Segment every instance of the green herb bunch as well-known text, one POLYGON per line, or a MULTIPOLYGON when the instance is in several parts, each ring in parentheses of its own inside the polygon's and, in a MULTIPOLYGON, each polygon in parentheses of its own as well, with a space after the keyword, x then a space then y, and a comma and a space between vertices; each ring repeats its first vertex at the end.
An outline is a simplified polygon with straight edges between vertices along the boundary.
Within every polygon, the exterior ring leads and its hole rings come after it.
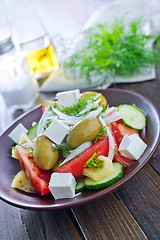
MULTIPOLYGON (((80 98, 77 103, 69 107, 62 107, 62 109, 61 109, 56 106, 58 110, 59 109, 62 112, 70 116, 75 116, 77 117, 85 115, 87 113, 80 115, 79 113, 83 110, 84 110, 88 103, 90 102, 94 103, 94 99, 93 96, 84 96, 80 98)), ((90 110, 95 110, 98 108, 94 107, 90 110)))
POLYGON ((97 158, 99 157, 97 157, 100 153, 100 151, 96 152, 98 153, 93 153, 93 154, 87 161, 84 166, 84 167, 88 167, 92 170, 94 171, 96 168, 103 168, 103 165, 104 161, 97 158))
POLYGON ((58 145, 54 146, 61 152, 63 158, 65 159, 73 150, 74 149, 70 149, 72 148, 67 144, 63 145, 58 145))
POLYGON ((105 127, 101 126, 101 129, 96 138, 94 141, 94 143, 98 141, 98 140, 102 140, 103 139, 108 138, 106 126, 105 127))
POLYGON ((153 65, 155 61, 159 59, 158 51, 152 49, 151 42, 153 39, 151 35, 145 35, 142 30, 144 25, 145 21, 141 18, 134 20, 130 23, 125 23, 124 18, 120 22, 116 21, 110 25, 106 24, 100 24, 93 28, 91 28, 84 32, 84 34, 87 40, 87 44, 85 48, 80 51, 78 51, 74 54, 66 61, 64 63, 64 68, 66 72, 70 71, 73 75, 78 71, 80 76, 79 77, 83 78, 91 84, 92 82, 92 76, 102 76, 103 83, 107 82, 110 77, 114 79, 117 74, 124 77, 129 77, 136 73, 141 73, 143 67, 149 67, 153 65))

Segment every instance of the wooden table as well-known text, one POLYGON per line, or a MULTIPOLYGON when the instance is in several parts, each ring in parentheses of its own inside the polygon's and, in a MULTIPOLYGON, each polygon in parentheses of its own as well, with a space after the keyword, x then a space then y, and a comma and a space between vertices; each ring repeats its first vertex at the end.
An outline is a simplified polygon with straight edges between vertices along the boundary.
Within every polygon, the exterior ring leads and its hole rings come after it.
MULTIPOLYGON (((14 207, 0 200, 0 240, 14 240, 18 239, 23 240, 34 239, 38 240, 53 239, 95 239, 130 239, 147 239, 156 240, 160 239, 160 166, 160 146, 151 159, 139 173, 119 189, 107 196, 94 202, 78 207, 65 210, 49 211, 37 211, 25 210, 14 207)), ((159 110, 160 108, 160 72, 158 72, 155 80, 131 84, 120 84, 115 87, 134 91, 143 95, 150 99, 159 110)), ((4 118, 8 118, 6 114, 0 114, 1 131, 5 124, 4 118)))

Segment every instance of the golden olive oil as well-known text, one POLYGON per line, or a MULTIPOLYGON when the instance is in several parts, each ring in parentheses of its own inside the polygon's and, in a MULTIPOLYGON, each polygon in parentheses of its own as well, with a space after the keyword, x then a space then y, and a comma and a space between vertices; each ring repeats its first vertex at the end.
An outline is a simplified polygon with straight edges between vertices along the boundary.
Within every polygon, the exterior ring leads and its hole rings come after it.
POLYGON ((55 71, 59 69, 59 66, 55 51, 52 44, 50 43, 48 47, 42 49, 27 53, 26 57, 30 68, 35 76, 43 77, 44 75, 48 74, 53 71, 55 71))

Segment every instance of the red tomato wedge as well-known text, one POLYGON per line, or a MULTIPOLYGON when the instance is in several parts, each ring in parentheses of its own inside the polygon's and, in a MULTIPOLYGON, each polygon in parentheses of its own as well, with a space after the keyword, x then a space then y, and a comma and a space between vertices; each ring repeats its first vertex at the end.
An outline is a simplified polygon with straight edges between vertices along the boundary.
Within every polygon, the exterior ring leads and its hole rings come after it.
POLYGON ((135 161, 135 160, 130 159, 121 155, 121 154, 117 149, 115 156, 114 154, 114 158, 113 161, 118 162, 119 162, 124 166, 122 167, 126 168, 132 165, 135 161))
POLYGON ((123 136, 126 135, 138 134, 138 130, 132 129, 123 124, 124 123, 120 120, 116 121, 110 124, 111 126, 112 132, 113 132, 118 146, 119 146, 121 141, 122 141, 123 136))
POLYGON ((44 103, 42 106, 42 112, 44 113, 46 107, 44 103))
POLYGON ((58 168, 59 169, 53 170, 54 172, 65 173, 69 172, 73 174, 73 175, 76 179, 77 180, 81 179, 83 176, 82 174, 84 166, 86 162, 93 154, 94 153, 98 153, 98 151, 101 153, 97 155, 102 155, 106 156, 108 154, 109 148, 109 142, 108 138, 107 138, 100 140, 95 143, 94 143, 86 150, 79 156, 76 157, 58 168))
POLYGON ((37 167, 29 155, 28 151, 23 147, 22 146, 18 146, 16 147, 19 161, 21 166, 23 170, 30 179, 31 179, 32 183, 36 190, 39 195, 44 195, 50 192, 49 188, 48 187, 51 175, 52 174, 48 171, 43 170, 37 167))
POLYGON ((120 162, 123 166, 125 168, 130 166, 136 161, 123 156, 122 155, 118 150, 119 145, 122 140, 124 135, 127 135, 138 134, 138 131, 133 129, 131 129, 124 125, 121 120, 119 120, 109 124, 111 125, 110 130, 112 133, 115 144, 115 154, 113 160, 113 161, 118 162, 120 162))

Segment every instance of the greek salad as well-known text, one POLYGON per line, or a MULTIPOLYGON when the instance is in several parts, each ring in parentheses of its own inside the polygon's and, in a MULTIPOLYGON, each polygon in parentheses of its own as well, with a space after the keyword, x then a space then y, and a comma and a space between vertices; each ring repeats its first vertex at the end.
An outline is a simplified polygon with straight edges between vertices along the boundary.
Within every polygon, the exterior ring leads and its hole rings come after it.
POLYGON ((38 122, 33 122, 31 128, 27 129, 22 123, 18 124, 8 136, 16 143, 12 149, 12 157, 19 160, 22 170, 17 173, 13 178, 11 187, 29 193, 43 195, 51 193, 55 199, 71 198, 76 196, 76 194, 86 189, 98 189, 107 187, 119 181, 123 176, 124 168, 128 168, 141 157, 147 147, 146 143, 140 138, 139 131, 146 127, 146 117, 142 109, 139 109, 136 105, 122 104, 118 106, 109 106, 106 99, 101 93, 90 91, 80 93, 79 89, 62 92, 57 93, 55 101, 45 101, 42 107, 42 115, 38 122))

